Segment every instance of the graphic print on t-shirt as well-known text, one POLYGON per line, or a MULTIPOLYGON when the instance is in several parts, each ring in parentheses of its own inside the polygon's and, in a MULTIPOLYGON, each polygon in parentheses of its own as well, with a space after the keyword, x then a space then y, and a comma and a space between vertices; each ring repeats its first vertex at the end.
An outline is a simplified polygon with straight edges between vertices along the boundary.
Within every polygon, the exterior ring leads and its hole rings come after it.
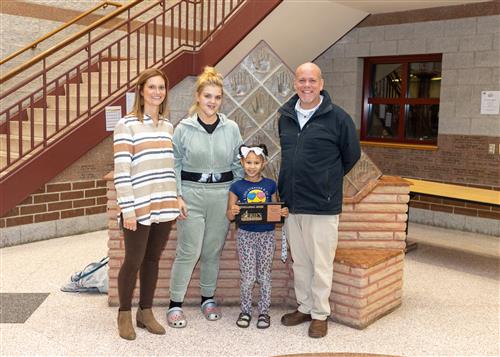
POLYGON ((262 203, 266 202, 266 194, 260 189, 253 189, 249 191, 246 196, 248 204, 249 203, 262 203))
MULTIPOLYGON (((234 182, 230 187, 229 191, 237 196, 239 202, 244 203, 260 204, 272 202, 272 195, 276 193, 276 184, 273 180, 266 178, 262 178, 262 180, 258 182, 253 182, 242 179, 234 182)), ((254 232, 260 232, 272 230, 274 229, 274 224, 262 224, 242 223, 238 228, 254 232)))

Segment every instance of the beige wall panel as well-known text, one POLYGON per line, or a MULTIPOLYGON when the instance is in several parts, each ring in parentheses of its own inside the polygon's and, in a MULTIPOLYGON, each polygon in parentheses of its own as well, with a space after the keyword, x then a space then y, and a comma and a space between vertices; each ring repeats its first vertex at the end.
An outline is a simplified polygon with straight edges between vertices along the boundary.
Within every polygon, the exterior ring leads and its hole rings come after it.
POLYGON ((259 41, 265 40, 287 65, 293 69, 303 62, 312 61, 364 18, 368 15, 368 13, 341 5, 331 1, 311 1, 306 3, 303 1, 285 0, 233 49, 217 66, 221 72, 227 74, 259 41))

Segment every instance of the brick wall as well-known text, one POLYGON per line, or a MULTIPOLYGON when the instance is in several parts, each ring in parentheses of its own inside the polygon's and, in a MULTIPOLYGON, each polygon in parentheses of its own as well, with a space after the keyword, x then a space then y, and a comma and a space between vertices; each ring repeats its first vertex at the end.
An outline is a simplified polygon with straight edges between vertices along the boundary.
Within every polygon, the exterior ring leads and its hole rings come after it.
MULTIPOLYGON (((330 301, 333 312, 333 320, 343 323, 356 328, 364 328, 379 318, 389 313, 402 304, 404 253, 398 250, 339 249, 334 264, 334 272, 332 290, 330 301)), ((290 295, 294 296, 293 291, 290 291, 290 295)))
POLYGON ((43 222, 80 216, 97 214, 106 212, 106 181, 102 180, 94 180, 70 182, 52 183, 46 184, 28 197, 22 203, 11 210, 4 216, 0 220, 0 228, 9 227, 20 225, 43 222))
POLYGON ((458 214, 473 217, 478 217, 496 220, 500 220, 500 206, 494 205, 483 204, 475 202, 455 199, 448 199, 435 196, 421 194, 417 194, 410 200, 410 207, 420 209, 458 214))
MULTIPOLYGON (((359 196, 345 199, 339 227, 339 248, 366 248, 403 249, 405 245, 406 213, 408 208, 409 192, 408 184, 398 178, 382 177, 370 192, 360 192, 359 196)), ((118 208, 116 201, 116 192, 110 175, 107 175, 108 183, 108 243, 110 262, 110 288, 107 299, 112 306, 117 304, 116 278, 124 256, 123 234, 119 229, 117 220, 118 208)), ((234 302, 239 297, 238 282, 233 279, 235 274, 239 274, 235 245, 235 239, 233 229, 228 235, 222 256, 221 265, 220 286, 230 290, 219 298, 226 302, 234 302)), ((172 262, 175 256, 176 233, 174 229, 160 261, 160 278, 156 297, 159 304, 168 301, 168 279, 172 262)), ((283 280, 288 273, 288 267, 280 262, 276 252, 273 276, 273 290, 275 294, 275 299, 279 300, 288 296, 286 285, 283 280)), ((196 280, 198 275, 196 271, 187 294, 187 302, 192 298, 198 301, 199 293, 196 280)), ((275 238, 279 241, 281 234, 278 230, 275 238)))
MULTIPOLYGON (((500 155, 494 155, 488 154, 488 144, 494 144, 498 151, 500 143, 500 137, 494 137, 482 135, 477 136, 440 134, 438 138, 438 148, 434 150, 416 150, 396 148, 388 148, 363 145, 363 150, 384 174, 424 179, 441 182, 475 186, 483 188, 500 190, 500 155)), ((500 129, 500 123, 496 126, 500 129)))
MULTIPOLYGON (((335 320, 357 328, 363 328, 401 304, 406 221, 409 197, 408 183, 396 177, 384 177, 371 182, 354 197, 345 198, 343 207, 344 213, 340 216, 338 253, 335 262, 331 303, 335 320)), ((118 227, 117 217, 119 210, 116 199, 116 193, 111 174, 106 175, 108 192, 107 196, 109 276, 108 302, 110 306, 118 306, 117 278, 124 256, 123 232, 118 227)), ((231 225, 221 256, 216 298, 222 304, 238 304, 240 300, 239 279, 240 273, 236 249, 235 228, 231 225)), ((280 259, 280 250, 277 249, 274 256, 272 276, 273 280, 272 304, 295 304, 293 285, 293 276, 290 260, 283 264, 280 259)), ((159 277, 155 297, 155 304, 167 304, 169 300, 169 287, 171 268, 175 257, 176 233, 174 229, 161 256, 159 268, 159 277)), ((185 298, 186 303, 195 304, 199 303, 199 264, 196 265, 185 298)), ((278 228, 275 235, 278 248, 281 241, 281 232, 278 228)), ((140 291, 136 288, 134 292, 133 303, 137 304, 140 291)), ((258 296, 257 285, 254 296, 258 296)), ((137 286, 141 285, 138 279, 137 286)))
POLYGON ((343 211, 340 217, 338 248, 362 248, 366 247, 377 248, 403 249, 405 246, 407 216, 409 196, 409 189, 407 185, 401 184, 399 180, 393 180, 384 176, 368 195, 364 197, 360 200, 348 198, 344 200, 343 211))
MULTIPOLYGON (((236 249, 236 240, 233 226, 226 239, 220 262, 220 271, 217 284, 218 288, 216 299, 222 304, 237 304, 240 300, 239 279, 240 273, 236 249)), ((118 300, 117 278, 124 256, 123 239, 118 231, 110 227, 108 244, 110 260, 108 300, 110 306, 117 306, 118 300)), ((161 256, 159 277, 155 294, 155 304, 167 305, 169 299, 169 288, 171 268, 175 257, 176 239, 176 230, 174 229, 161 256)), ((274 259, 272 276, 273 282, 272 304, 282 304, 288 296, 289 263, 284 264, 280 260, 279 251, 277 251, 274 259)), ((198 304, 200 299, 199 284, 199 262, 195 267, 190 284, 186 293, 185 302, 189 304, 198 304)), ((133 302, 137 304, 140 290, 136 288, 134 294, 133 302)), ((258 296, 257 286, 254 295, 258 296)), ((282 234, 280 230, 276 235, 279 241, 278 233, 282 234)), ((140 286, 139 279, 136 287, 140 286)))
POLYGON ((0 218, 0 247, 8 246, 69 235, 78 234, 105 228, 106 196, 106 186, 103 176, 113 167, 112 160, 112 138, 107 138, 54 178, 31 194, 23 201, 0 218))

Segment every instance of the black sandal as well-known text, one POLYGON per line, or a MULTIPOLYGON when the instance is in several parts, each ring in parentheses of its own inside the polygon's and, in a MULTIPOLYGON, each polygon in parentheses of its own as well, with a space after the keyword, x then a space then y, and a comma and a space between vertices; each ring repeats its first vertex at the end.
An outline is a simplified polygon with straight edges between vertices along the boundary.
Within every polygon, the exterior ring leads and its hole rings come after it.
POLYGON ((271 322, 270 321, 270 316, 266 314, 260 314, 257 321, 257 328, 261 329, 265 329, 270 327, 271 322))
POLYGON ((249 314, 241 312, 238 317, 237 322, 236 320, 236 325, 241 328, 245 328, 249 327, 251 319, 251 317, 249 314))

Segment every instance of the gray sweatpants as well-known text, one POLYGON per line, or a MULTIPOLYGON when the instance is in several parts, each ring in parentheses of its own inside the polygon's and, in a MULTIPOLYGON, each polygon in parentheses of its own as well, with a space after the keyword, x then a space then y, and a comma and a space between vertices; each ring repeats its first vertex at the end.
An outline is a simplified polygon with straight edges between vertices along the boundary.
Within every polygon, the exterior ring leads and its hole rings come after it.
POLYGON ((196 263, 200 258, 200 281, 201 295, 209 297, 215 294, 219 265, 220 255, 227 235, 229 224, 226 214, 229 184, 225 183, 219 184, 201 184, 182 181, 183 198, 188 208, 188 216, 186 220, 177 220, 177 242, 176 255, 171 272, 170 291, 170 299, 177 302, 183 302, 196 263))

